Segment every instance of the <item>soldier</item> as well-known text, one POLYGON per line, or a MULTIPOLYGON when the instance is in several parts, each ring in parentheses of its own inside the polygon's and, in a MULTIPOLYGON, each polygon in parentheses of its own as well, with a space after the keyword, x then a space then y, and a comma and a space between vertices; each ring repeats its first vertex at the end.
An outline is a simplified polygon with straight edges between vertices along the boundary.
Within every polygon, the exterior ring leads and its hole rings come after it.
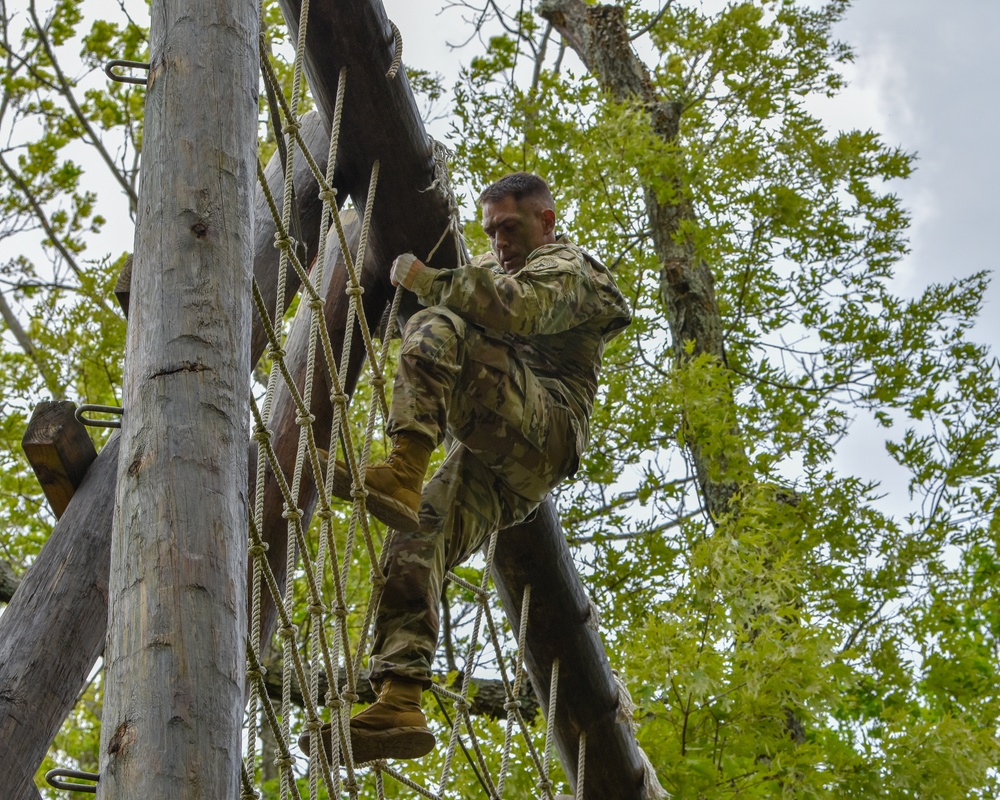
MULTIPOLYGON (((411 317, 404 329, 388 424, 394 447, 385 462, 366 469, 367 509, 397 532, 390 540, 387 581, 376 612, 370 669, 379 700, 350 720, 352 751, 357 763, 382 758, 415 758, 427 754, 436 744, 421 708, 421 692, 429 686, 439 630, 439 600, 445 573, 471 556, 494 531, 523 521, 558 483, 574 473, 589 439, 589 426, 605 344, 630 324, 629 309, 608 269, 555 230, 555 204, 547 184, 535 174, 515 173, 501 179, 480 194, 483 226, 494 250, 455 270, 435 270, 409 254, 398 257, 392 267, 391 282, 414 293, 425 308, 411 317), (423 486, 430 455, 448 434, 450 442, 444 463, 423 486)), ((337 463, 334 490, 349 498, 350 483, 345 467, 337 463)), ((321 732, 329 750, 330 726, 321 732)), ((308 733, 299 742, 308 751, 308 733)))

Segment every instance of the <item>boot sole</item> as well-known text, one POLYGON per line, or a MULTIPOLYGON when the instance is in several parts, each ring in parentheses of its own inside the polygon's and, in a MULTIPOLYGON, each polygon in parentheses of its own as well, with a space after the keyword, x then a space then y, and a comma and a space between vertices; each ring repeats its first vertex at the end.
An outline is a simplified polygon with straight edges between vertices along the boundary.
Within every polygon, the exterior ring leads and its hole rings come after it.
MULTIPOLYGON (((366 498, 366 508, 374 516, 389 527, 404 533, 410 533, 418 530, 419 522, 417 513, 409 506, 389 496, 373 490, 368 486, 368 494, 366 498)), ((335 464, 332 486, 334 494, 341 499, 350 500, 353 483, 346 465, 338 460, 335 464)))
MULTIPOLYGON (((365 731, 351 730, 353 760, 358 764, 381 759, 410 759, 419 758, 429 753, 436 746, 436 740, 432 733, 425 728, 415 727, 399 727, 380 731, 365 731)), ((331 727, 328 722, 322 727, 321 738, 329 760, 332 754, 331 727)), ((310 752, 310 733, 303 733, 298 740, 299 749, 308 756, 310 752)), ((340 763, 344 764, 344 753, 340 751, 340 763)))
POLYGON ((360 763, 382 759, 409 759, 420 758, 433 750, 436 743, 434 735, 429 730, 413 727, 402 727, 378 731, 362 731, 351 729, 353 758, 355 762, 360 763))

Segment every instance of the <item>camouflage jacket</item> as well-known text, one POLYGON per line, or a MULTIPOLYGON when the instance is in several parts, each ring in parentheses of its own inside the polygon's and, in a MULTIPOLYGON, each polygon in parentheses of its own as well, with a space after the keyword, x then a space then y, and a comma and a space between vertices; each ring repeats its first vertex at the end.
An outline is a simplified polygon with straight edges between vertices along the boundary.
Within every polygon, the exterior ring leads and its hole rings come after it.
POLYGON ((589 420, 598 386, 599 372, 606 343, 620 333, 632 321, 628 306, 608 269, 563 235, 556 243, 543 245, 530 254, 522 270, 507 275, 492 253, 477 256, 469 265, 451 270, 424 270, 411 288, 424 306, 443 305, 484 330, 485 334, 508 342, 543 385, 572 411, 579 456, 589 443, 589 420))

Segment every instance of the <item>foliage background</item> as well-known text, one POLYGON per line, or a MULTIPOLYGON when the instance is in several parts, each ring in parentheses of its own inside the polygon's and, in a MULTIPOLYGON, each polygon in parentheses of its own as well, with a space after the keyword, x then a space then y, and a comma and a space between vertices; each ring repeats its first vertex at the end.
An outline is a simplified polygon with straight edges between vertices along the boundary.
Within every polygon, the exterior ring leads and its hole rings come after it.
MULTIPOLYGON (((560 491, 558 501, 578 565, 598 606, 607 647, 638 704, 639 737, 665 788, 677 797, 994 797, 998 703, 997 521, 997 361, 975 332, 989 276, 975 269, 901 295, 895 277, 908 246, 908 212, 895 192, 914 167, 913 155, 870 129, 831 131, 815 113, 816 99, 840 93, 852 53, 832 33, 847 4, 758 0, 724 5, 621 3, 659 97, 683 103, 681 136, 668 144, 652 136, 643 108, 612 103, 533 12, 462 1, 451 10, 476 22, 469 44, 454 54, 462 70, 452 85, 428 72, 414 74, 432 115, 446 123, 456 181, 469 192, 511 169, 537 169, 558 189, 561 218, 577 240, 612 265, 635 310, 635 324, 608 352, 592 447, 577 478, 560 491), (695 212, 678 233, 713 270, 724 332, 726 362, 676 352, 666 326, 660 264, 645 209, 647 191, 664 203, 690 203, 695 212), (908 482, 907 497, 884 502, 878 474, 845 465, 836 452, 858 420, 870 420, 908 482), (697 488, 691 442, 706 446, 721 479, 740 487, 731 514, 710 519, 697 488)), ((20 574, 47 537, 52 522, 18 444, 33 403, 45 396, 116 403, 124 329, 109 294, 131 240, 142 113, 142 90, 104 81, 98 70, 110 57, 144 59, 144 18, 113 8, 96 20, 76 1, 3 8, 3 99, 0 105, 0 235, 6 240, 0 272, 5 324, 0 349, 0 555, 20 574)), ((96 677, 53 750, 52 761, 95 770, 101 681, 96 677)), ((486 245, 471 212, 465 229, 473 251, 486 245)), ((453 589, 456 619, 469 611, 453 589)), ((273 148, 262 124, 262 154, 273 148)))

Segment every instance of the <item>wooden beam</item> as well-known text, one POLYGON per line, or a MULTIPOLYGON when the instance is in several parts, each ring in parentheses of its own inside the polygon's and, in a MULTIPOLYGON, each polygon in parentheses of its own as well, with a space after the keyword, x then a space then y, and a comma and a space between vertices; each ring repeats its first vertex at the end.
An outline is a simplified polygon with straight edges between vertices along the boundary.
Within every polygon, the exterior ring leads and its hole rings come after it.
POLYGON ((113 292, 124 314, 127 318, 129 311, 129 307, 133 261, 133 255, 129 254, 126 258, 115 285, 113 292))
MULTIPOLYGON (((448 197, 434 181, 433 151, 402 70, 393 81, 385 78, 394 54, 392 31, 380 0, 343 0, 311 4, 306 41, 306 71, 320 113, 331 114, 340 69, 348 68, 344 120, 365 120, 364 127, 348 128, 340 143, 345 159, 345 179, 357 204, 367 196, 366 167, 378 159, 381 168, 373 228, 378 234, 374 265, 366 264, 362 276, 366 315, 370 324, 379 319, 388 299, 388 268, 392 258, 405 251, 426 255, 450 222, 448 197)), ((530 636, 526 660, 531 680, 540 696, 545 696, 552 662, 558 657, 569 691, 562 691, 556 734, 559 751, 571 783, 575 786, 579 731, 588 730, 588 751, 597 754, 587 762, 586 800, 643 800, 646 791, 641 753, 627 723, 617 721, 618 697, 607 656, 599 637, 587 627, 586 617, 578 611, 584 590, 569 553, 553 502, 548 498, 533 521, 500 536, 493 576, 501 597, 518 598, 504 603, 509 615, 518 609, 526 575, 517 559, 527 559, 539 566, 531 575, 537 608, 578 609, 555 625, 538 624, 545 635, 530 636), (600 747, 604 736, 610 737, 607 750, 600 747)), ((443 268, 454 266, 458 254, 448 239, 431 264, 443 268)), ((316 397, 311 408, 319 430, 330 415, 328 398, 316 397)), ((279 0, 287 22, 296 31, 300 7, 298 0, 279 0)), ((353 361, 347 379, 352 384, 360 365, 353 361)), ((518 616, 509 616, 516 630, 518 616)))
POLYGON ((15 572, 12 566, 8 561, 0 559, 0 602, 9 603, 21 582, 21 578, 15 572))
POLYGON ((62 722, 76 702, 103 647, 107 621, 107 598, 113 489, 117 467, 119 435, 115 432, 92 464, 71 503, 0 618, 0 761, 5 768, 5 794, 14 800, 28 800, 36 796, 33 778, 62 722))
POLYGON ((58 400, 39 403, 34 410, 22 438, 22 448, 37 477, 51 508, 57 519, 61 517, 91 464, 97 458, 97 452, 84 425, 75 416, 76 405, 70 401, 58 400))
POLYGON ((525 666, 544 712, 547 716, 553 662, 558 658, 560 665, 556 709, 556 746, 565 772, 575 790, 581 732, 587 733, 585 798, 596 800, 642 800, 646 795, 644 763, 631 728, 619 716, 620 701, 617 688, 601 638, 593 625, 589 598, 579 577, 563 535, 554 502, 547 498, 531 521, 503 531, 498 539, 493 566, 494 582, 505 612, 514 627, 520 619, 525 586, 531 586, 525 649, 525 666))

